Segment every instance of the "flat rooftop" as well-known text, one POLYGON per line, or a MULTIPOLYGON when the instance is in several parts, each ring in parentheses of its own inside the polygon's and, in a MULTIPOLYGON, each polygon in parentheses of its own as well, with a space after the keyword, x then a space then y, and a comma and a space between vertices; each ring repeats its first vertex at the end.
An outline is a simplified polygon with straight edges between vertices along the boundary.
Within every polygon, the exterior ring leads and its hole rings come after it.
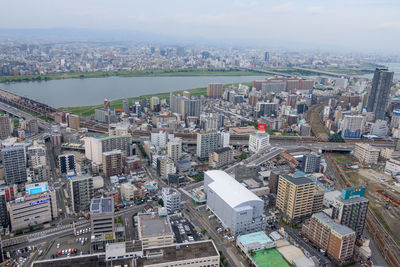
POLYGON ((282 177, 288 181, 289 182, 295 185, 300 185, 311 184, 316 183, 309 178, 304 176, 302 177, 294 177, 287 175, 283 175, 280 177, 282 177))
POLYGON ((141 258, 137 260, 137 267, 141 267, 146 265, 164 263, 187 260, 202 258, 214 256, 218 256, 219 254, 211 240, 205 240, 207 241, 202 241, 177 245, 177 244, 155 248, 144 249, 143 254, 145 256, 150 256, 150 258, 141 258), (154 256, 158 254, 160 256, 154 256))
POLYGON ((332 229, 334 231, 343 236, 351 234, 355 234, 355 231, 344 225, 339 224, 334 221, 330 217, 325 214, 321 212, 313 214, 313 217, 317 218, 320 222, 332 229))
POLYGON ((241 243, 242 244, 246 246, 247 245, 257 243, 262 244, 274 242, 262 231, 258 231, 260 232, 256 232, 244 235, 239 236, 238 238, 241 243))
POLYGON ((87 255, 77 256, 66 258, 62 258, 46 260, 38 261, 33 262, 32 267, 68 267, 72 266, 77 267, 81 266, 84 267, 96 267, 121 266, 125 266, 132 267, 133 265, 132 259, 125 259, 115 260, 111 263, 112 262, 106 262, 104 254, 92 255, 87 255))
POLYGON ((112 213, 114 212, 114 199, 111 197, 107 198, 98 198, 92 199, 90 209, 90 213, 93 214, 112 213))
POLYGON ((167 217, 159 217, 158 214, 139 214, 138 216, 138 220, 139 228, 138 226, 139 235, 141 239, 148 237, 163 236, 169 235, 173 235, 173 232, 170 224, 167 217))

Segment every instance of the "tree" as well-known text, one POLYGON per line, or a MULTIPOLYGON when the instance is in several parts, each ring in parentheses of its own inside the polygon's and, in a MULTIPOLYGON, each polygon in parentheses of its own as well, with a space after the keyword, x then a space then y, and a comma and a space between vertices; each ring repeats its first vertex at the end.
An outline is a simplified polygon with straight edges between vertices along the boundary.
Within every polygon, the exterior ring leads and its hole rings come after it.
POLYGON ((329 134, 329 141, 332 142, 344 142, 344 140, 341 135, 341 132, 340 132, 333 134, 329 134))

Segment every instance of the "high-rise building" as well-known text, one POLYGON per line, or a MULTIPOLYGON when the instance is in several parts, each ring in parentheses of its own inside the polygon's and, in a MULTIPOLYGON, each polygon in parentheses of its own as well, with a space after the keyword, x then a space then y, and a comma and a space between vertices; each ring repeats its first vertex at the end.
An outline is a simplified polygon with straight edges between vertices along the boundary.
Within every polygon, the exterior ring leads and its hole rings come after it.
POLYGON ((313 215, 307 224, 302 225, 302 234, 316 246, 321 249, 327 252, 328 255, 334 260, 339 263, 344 263, 352 258, 354 251, 356 236, 355 232, 348 227, 337 223, 323 213, 320 212, 313 215))
POLYGON ((128 99, 124 99, 123 102, 123 110, 125 114, 130 114, 129 101, 128 99))
POLYGON ((168 142, 167 147, 168 156, 175 162, 179 160, 182 154, 182 139, 180 138, 173 138, 168 142))
POLYGON ((363 116, 345 115, 341 125, 342 138, 361 138, 362 133, 365 120, 363 116))
POLYGON ((59 155, 58 160, 60 171, 61 174, 66 174, 69 172, 75 172, 75 156, 72 154, 62 154, 64 155, 59 155))
POLYGON ((204 173, 204 188, 207 198, 207 206, 218 218, 224 227, 230 230, 231 234, 235 236, 264 230, 266 226, 266 218, 264 214, 264 202, 262 200, 227 173, 223 171, 213 170, 204 173))
POLYGON ((5 182, 9 185, 12 184, 26 182, 27 178, 27 165, 25 152, 25 148, 22 146, 15 146, 13 147, 9 147, 1 149, 1 158, 3 163, 4 169, 5 182))
POLYGON ((72 208, 73 212, 77 213, 85 211, 90 209, 91 200, 94 196, 93 177, 89 176, 77 176, 70 179, 70 192, 72 200, 72 208))
POLYGON ((221 147, 228 147, 230 143, 230 133, 228 132, 221 132, 220 135, 220 143, 221 147))
POLYGON ((105 247, 107 243, 113 243, 115 240, 115 233, 114 210, 114 198, 95 198, 91 200, 90 207, 91 233, 91 247, 93 251, 105 251, 105 247))
POLYGON ((74 114, 70 114, 68 117, 68 126, 73 129, 79 130, 80 128, 80 118, 79 116, 74 114))
POLYGON ((11 135, 12 131, 12 126, 10 118, 8 114, 0 114, 0 139, 4 139, 9 137, 11 135))
POLYGON ((185 116, 189 116, 200 117, 201 101, 199 98, 193 97, 188 96, 188 94, 185 94, 186 96, 175 95, 171 93, 170 96, 170 108, 171 112, 181 114, 184 118, 185 116))
POLYGON ((249 151, 254 152, 252 153, 257 153, 266 149, 269 145, 269 134, 267 133, 258 132, 258 133, 251 134, 249 138, 249 151))
POLYGON ((320 161, 321 157, 320 156, 313 153, 308 153, 303 155, 301 169, 303 172, 308 173, 319 172, 320 166, 320 161))
POLYGON ((209 97, 216 98, 220 98, 222 97, 223 89, 223 85, 219 83, 212 83, 207 85, 207 96, 209 97))
POLYGON ((119 150, 111 150, 113 151, 103 152, 103 157, 102 161, 103 167, 103 171, 104 177, 109 177, 122 174, 123 172, 122 156, 122 152, 119 150))
POLYGON ((154 111, 156 108, 156 106, 160 104, 160 99, 158 97, 154 96, 152 98, 151 96, 150 105, 152 110, 154 111))
POLYGON ((313 203, 315 190, 316 186, 314 181, 313 181, 307 177, 299 177, 297 178, 286 175, 279 175, 276 204, 277 208, 281 211, 284 219, 288 222, 298 222, 311 216, 313 208, 313 203))
POLYGON ((394 73, 390 71, 386 68, 376 68, 372 82, 372 86, 369 93, 367 108, 367 112, 373 112, 375 116, 375 120, 385 120, 386 116, 386 111, 389 103, 390 91, 392 83, 394 73))
POLYGON ((201 159, 203 159, 208 158, 210 153, 218 149, 219 143, 219 136, 217 132, 205 132, 203 133, 197 133, 197 156, 201 159))
POLYGON ((167 210, 168 214, 172 214, 180 210, 181 204, 181 193, 176 189, 168 187, 164 187, 166 188, 162 188, 162 197, 164 206, 167 210))
POLYGON ((259 117, 264 116, 269 117, 277 114, 277 111, 278 107, 276 103, 258 102, 256 106, 257 116, 259 117))
POLYGON ((2 228, 7 228, 9 225, 9 216, 7 210, 7 203, 6 192, 4 191, 0 191, 0 226, 4 227, 2 228))
POLYGON ((151 142, 154 146, 159 147, 164 147, 167 145, 168 139, 168 132, 162 131, 158 132, 152 132, 151 135, 151 142))
POLYGON ((269 52, 266 51, 264 54, 264 61, 267 63, 269 63, 269 52))
POLYGON ((121 150, 125 156, 130 156, 132 135, 123 135, 121 136, 110 136, 101 138, 97 137, 89 137, 85 138, 85 154, 86 158, 97 164, 102 164, 102 153, 114 150, 121 150))
POLYGON ((176 172, 176 168, 174 163, 170 158, 166 157, 165 157, 160 160, 159 171, 161 178, 166 179, 167 179, 169 174, 175 174, 176 172))
POLYGON ((365 222, 368 210, 369 200, 364 197, 365 192, 365 188, 361 186, 356 186, 358 187, 354 187, 343 189, 341 193, 337 191, 328 192, 324 197, 324 203, 326 207, 332 209, 331 214, 329 214, 336 222, 347 226, 356 232, 357 239, 361 238, 365 227, 365 222))

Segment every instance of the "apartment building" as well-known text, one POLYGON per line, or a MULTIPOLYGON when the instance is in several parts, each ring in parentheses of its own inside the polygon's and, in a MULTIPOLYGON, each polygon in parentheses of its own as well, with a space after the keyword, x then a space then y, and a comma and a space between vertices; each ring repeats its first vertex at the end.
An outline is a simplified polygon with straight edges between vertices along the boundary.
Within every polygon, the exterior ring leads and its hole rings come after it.
POLYGON ((210 153, 218 149, 219 143, 219 136, 217 132, 206 132, 202 133, 198 133, 197 136, 197 155, 200 159, 204 159, 208 158, 210 153))
POLYGON ((313 215, 307 224, 303 224, 302 230, 302 234, 312 243, 319 248, 327 252, 330 257, 338 263, 343 263, 349 260, 353 256, 356 237, 356 232, 346 226, 337 223, 324 213, 320 212, 313 215))
POLYGON ((104 151, 102 160, 103 166, 103 173, 104 177, 109 177, 122 174, 123 172, 122 156, 122 152, 119 150, 112 150, 114 151, 105 152, 104 151))
POLYGON ((354 152, 354 156, 358 159, 360 163, 365 164, 377 164, 379 159, 380 149, 373 146, 369 144, 363 143, 356 143, 355 145, 354 152))
POLYGON ((316 187, 315 182, 307 177, 301 177, 295 178, 291 176, 285 175, 279 175, 278 185, 276 203, 277 208, 281 211, 284 219, 288 222, 298 222, 303 220, 311 216, 313 209, 313 204, 315 191, 316 187))
POLYGON ((232 162, 233 160, 233 150, 229 147, 224 147, 219 149, 218 149, 213 152, 210 153, 209 158, 209 166, 213 168, 219 168, 228 164, 232 162))
POLYGON ((76 213, 83 211, 89 210, 91 201, 94 195, 93 177, 89 176, 78 176, 70 178, 70 192, 72 200, 72 210, 76 213))

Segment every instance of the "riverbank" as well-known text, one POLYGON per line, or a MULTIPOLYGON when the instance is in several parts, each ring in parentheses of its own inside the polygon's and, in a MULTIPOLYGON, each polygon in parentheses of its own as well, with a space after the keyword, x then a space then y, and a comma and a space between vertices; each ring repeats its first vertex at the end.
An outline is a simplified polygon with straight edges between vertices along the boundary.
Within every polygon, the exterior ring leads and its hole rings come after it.
MULTIPOLYGON (((95 109, 103 107, 103 104, 94 105, 77 107, 63 107, 59 109, 61 110, 78 115, 84 117, 93 115, 95 113, 95 109)), ((165 99, 169 102, 170 92, 166 92, 164 93, 160 93, 144 95, 136 97, 125 98, 129 100, 129 105, 132 105, 132 100, 141 102, 141 100, 145 98, 149 101, 151 97, 157 96, 161 99, 165 99)), ((178 94, 178 93, 182 95, 183 91, 189 91, 191 96, 199 96, 206 95, 206 87, 202 87, 200 88, 190 89, 173 91, 174 94, 178 94)), ((123 107, 123 99, 118 99, 110 101, 110 107, 112 108, 119 109, 123 107)), ((251 83, 240 83, 244 85, 251 86, 251 83)), ((233 84, 223 84, 224 88, 229 86, 233 84)))
MULTIPOLYGON (((93 115, 95 113, 95 109, 103 107, 103 104, 86 106, 76 107, 64 107, 59 109, 61 110, 78 115, 84 117, 93 115)), ((160 93, 154 94, 144 95, 137 97, 132 97, 126 98, 132 106, 132 100, 139 101, 145 98, 149 100, 152 97, 156 96, 161 99, 165 99, 169 100, 170 92, 160 93)), ((185 91, 189 91, 192 96, 197 96, 206 95, 206 88, 205 87, 201 88, 197 88, 193 89, 183 90, 174 91, 175 94, 179 93, 181 94, 185 91)), ((123 104, 122 103, 124 99, 118 99, 110 102, 110 107, 113 108, 118 109, 122 108, 123 104)))
POLYGON ((157 70, 152 70, 112 71, 80 72, 66 73, 61 73, 38 75, 7 76, 0 76, 0 83, 17 82, 44 81, 63 79, 84 79, 89 78, 120 77, 169 77, 173 76, 177 77, 194 76, 250 76, 264 74, 258 71, 246 70, 238 68, 210 68, 208 69, 179 69, 157 70))

